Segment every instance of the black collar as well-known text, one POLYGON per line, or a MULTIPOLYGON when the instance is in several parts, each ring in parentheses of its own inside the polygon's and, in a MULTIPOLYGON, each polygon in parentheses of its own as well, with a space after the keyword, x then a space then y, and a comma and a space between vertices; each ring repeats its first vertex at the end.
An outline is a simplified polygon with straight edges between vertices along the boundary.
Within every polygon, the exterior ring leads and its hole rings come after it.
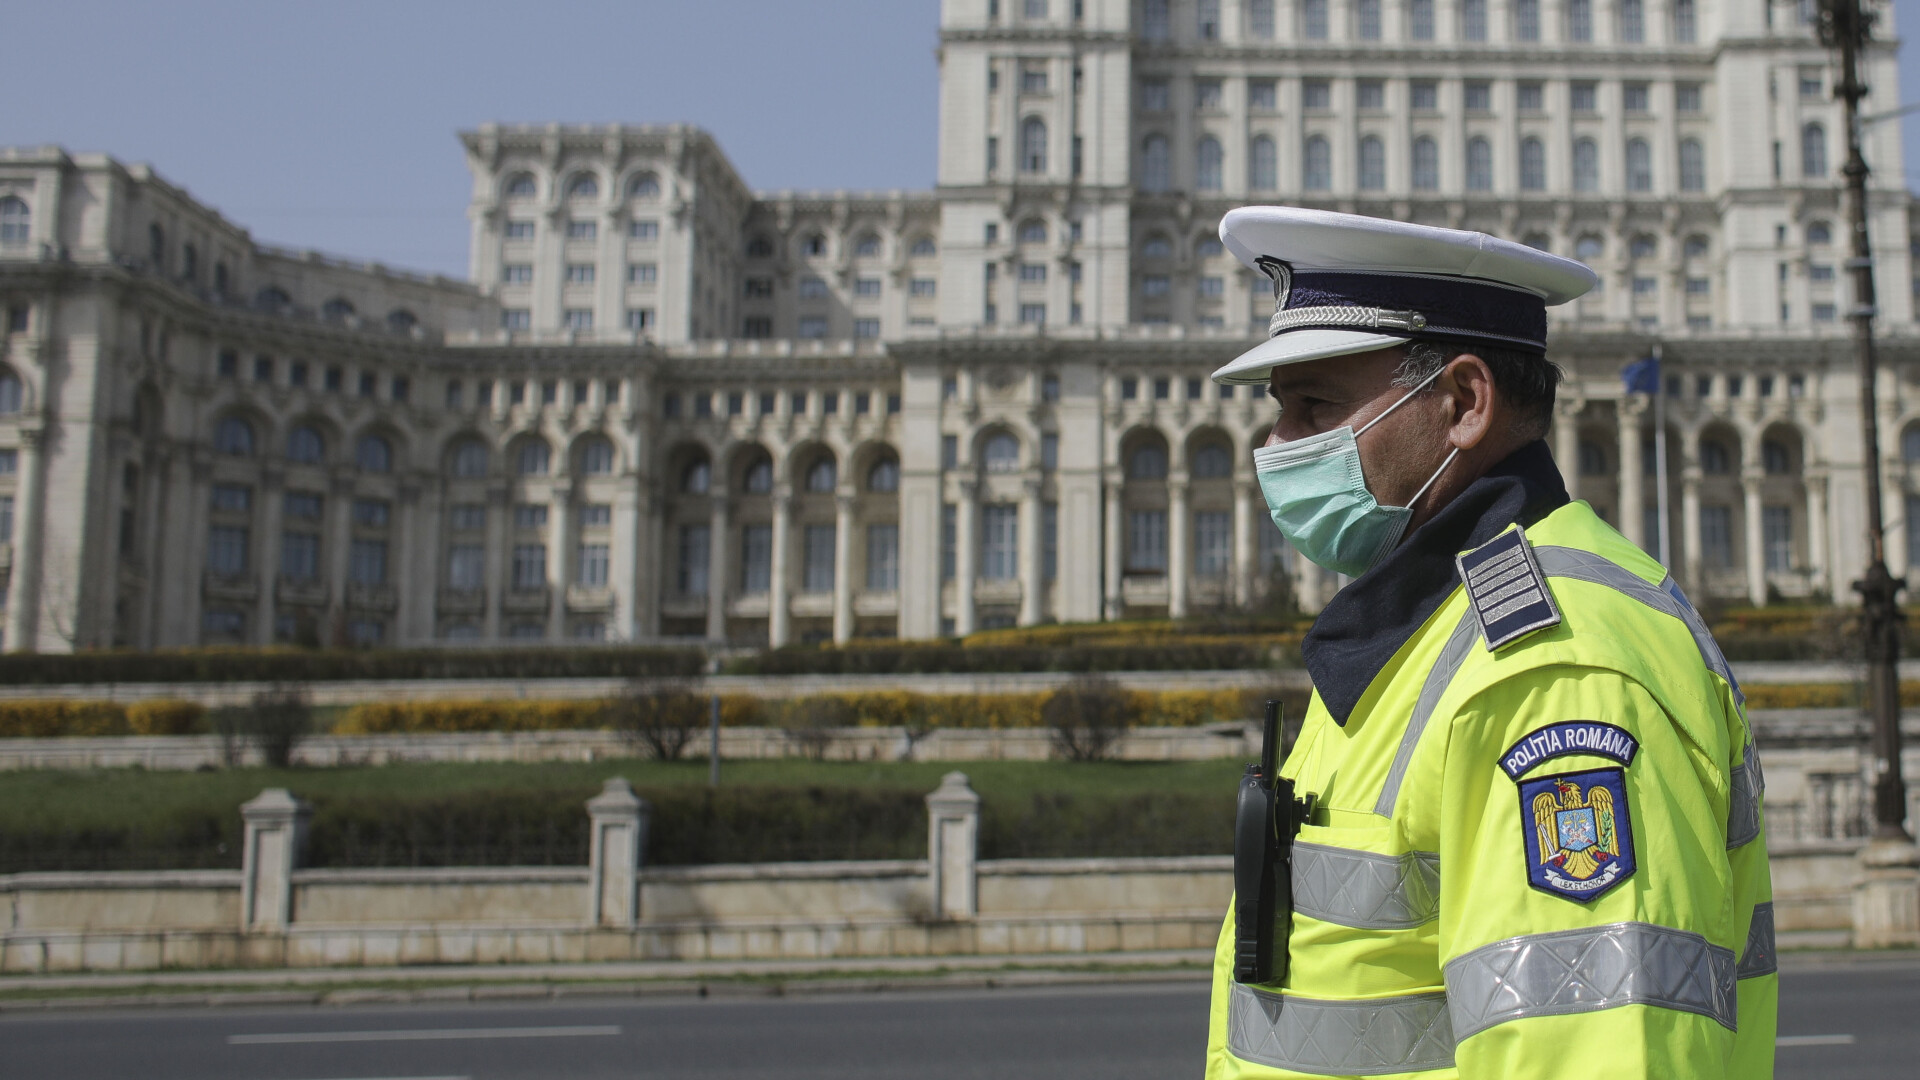
POLYGON ((1454 559, 1458 553, 1484 544, 1516 522, 1525 527, 1570 501, 1561 476, 1544 441, 1535 440, 1503 459, 1408 537, 1381 562, 1339 592, 1320 614, 1302 642, 1304 660, 1320 697, 1335 721, 1343 726, 1378 673, 1440 605, 1458 583, 1454 559))

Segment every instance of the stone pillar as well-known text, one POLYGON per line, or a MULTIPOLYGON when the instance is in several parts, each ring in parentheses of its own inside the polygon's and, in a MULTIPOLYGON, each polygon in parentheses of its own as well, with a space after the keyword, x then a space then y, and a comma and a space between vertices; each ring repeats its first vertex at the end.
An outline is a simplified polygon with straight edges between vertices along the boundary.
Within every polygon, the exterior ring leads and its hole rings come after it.
POLYGON ((1766 604, 1767 592, 1763 519, 1762 486, 1764 475, 1756 471, 1743 474, 1744 504, 1745 562, 1748 598, 1752 605, 1758 607, 1766 604))
POLYGON ((1646 551, 1647 545, 1644 527, 1645 499, 1643 485, 1643 469, 1640 416, 1645 406, 1644 400, 1636 396, 1629 396, 1618 401, 1618 427, 1620 475, 1619 490, 1620 496, 1619 519, 1620 531, 1629 541, 1646 551))
MULTIPOLYGON (((639 622, 641 609, 639 563, 642 550, 639 507, 641 498, 637 478, 628 473, 614 492, 611 505, 612 524, 609 554, 609 585, 613 600, 613 615, 608 635, 613 640, 631 641, 643 631, 639 622)), ((602 392, 597 381, 590 396, 597 396, 602 392)))
POLYGON ((1036 625, 1043 620, 1045 583, 1043 578, 1042 525, 1042 481, 1034 478, 1025 480, 1018 512, 1018 542, 1019 574, 1021 582, 1021 600, 1017 620, 1019 626, 1036 625))
POLYGON ((547 637, 551 641, 561 641, 567 638, 566 617, 567 592, 571 579, 570 537, 574 534, 569 519, 572 506, 570 485, 557 484, 550 490, 548 530, 547 528, 549 601, 547 637))
POLYGON ((962 637, 971 634, 976 628, 975 590, 979 544, 978 504, 979 500, 978 481, 963 478, 960 482, 960 498, 956 512, 955 635, 962 637))
MULTIPOLYGON (((1827 564, 1827 476, 1824 469, 1807 476, 1805 480, 1806 502, 1807 557, 1808 565, 1816 592, 1830 596, 1833 578, 1832 570, 1827 564)), ((1904 555, 1906 543, 1896 545, 1904 555)), ((1903 565, 1903 573, 1914 569, 1903 565)), ((1908 527, 1915 527, 1917 523, 1909 521, 1908 527)))
POLYGON ((402 486, 399 492, 399 521, 389 558, 389 582, 397 597, 396 644, 421 646, 432 641, 435 631, 435 583, 441 580, 440 565, 442 506, 442 486, 437 477, 423 476, 420 481, 402 486), (394 580, 396 568, 401 576, 394 580))
POLYGON ((1700 491, 1702 472, 1698 464, 1690 461, 1683 470, 1681 513, 1681 529, 1683 554, 1681 579, 1686 590, 1694 596, 1703 597, 1704 580, 1700 491))
POLYGON ((1105 617, 1110 620, 1121 619, 1124 614, 1123 577, 1123 526, 1122 489, 1117 481, 1109 480, 1104 489, 1105 499, 1104 557, 1105 571, 1105 617))
POLYGON ((769 603, 769 644, 776 648, 789 644, 791 637, 788 570, 791 523, 791 492, 783 485, 772 494, 772 510, 769 603))
POLYGON ((855 624, 853 605, 853 547, 855 527, 854 520, 855 495, 849 491, 836 495, 833 613, 833 639, 836 644, 844 644, 853 637, 855 624))
POLYGON ((335 471, 330 477, 327 503, 323 509, 322 558, 321 570, 328 594, 330 632, 324 640, 325 645, 334 646, 348 643, 347 583, 352 535, 352 506, 354 499, 354 473, 343 468, 335 471))
POLYGON ((300 863, 312 808, 283 788, 266 789, 240 808, 244 823, 241 928, 242 932, 284 932, 293 919, 291 875, 300 863))
POLYGON ((253 576, 258 584, 252 638, 257 644, 272 645, 275 637, 275 604, 281 556, 284 498, 284 473, 270 469, 263 472, 259 492, 259 512, 254 518, 259 524, 259 539, 251 546, 258 555, 258 565, 251 568, 253 576))
POLYGON ((1188 475, 1183 469, 1169 474, 1168 481, 1169 494, 1167 567, 1168 613, 1170 618, 1182 618, 1188 614, 1188 590, 1191 568, 1188 475))
POLYGON ((18 471, 13 539, 13 558, 10 576, 5 646, 10 652, 37 652, 42 576, 41 556, 44 527, 44 430, 38 426, 24 427, 19 430, 18 471))
POLYGON ((1253 480, 1242 478, 1234 481, 1233 526, 1233 601, 1236 606, 1245 607, 1252 601, 1255 576, 1257 568, 1258 550, 1256 538, 1257 527, 1253 497, 1256 488, 1253 480))
POLYGON ((1578 455, 1579 443, 1578 416, 1583 402, 1563 400, 1557 403, 1553 425, 1554 445, 1553 454, 1570 499, 1579 499, 1579 466, 1578 455))
POLYGON ((971 788, 966 774, 955 771, 946 774, 938 788, 926 797, 929 815, 929 881, 930 915, 935 921, 972 919, 977 913, 976 875, 980 798, 971 788))
POLYGON ((716 495, 710 499, 708 591, 708 603, 706 636, 710 642, 720 643, 726 640, 727 554, 728 550, 729 504, 726 497, 716 495))
POLYGON ((590 899, 589 924, 595 927, 632 928, 639 920, 639 880, 650 816, 650 804, 637 796, 628 780, 616 777, 605 781, 602 792, 587 802, 591 831, 590 858, 590 899))
POLYGON ((1857 949, 1920 946, 1920 850, 1903 838, 1873 841, 1860 853, 1862 877, 1855 886, 1853 897, 1853 947, 1857 949))
POLYGON ((502 623, 502 602, 508 586, 508 515, 512 512, 509 489, 505 487, 490 487, 487 493, 485 572, 483 591, 485 640, 496 643, 501 637, 502 623))

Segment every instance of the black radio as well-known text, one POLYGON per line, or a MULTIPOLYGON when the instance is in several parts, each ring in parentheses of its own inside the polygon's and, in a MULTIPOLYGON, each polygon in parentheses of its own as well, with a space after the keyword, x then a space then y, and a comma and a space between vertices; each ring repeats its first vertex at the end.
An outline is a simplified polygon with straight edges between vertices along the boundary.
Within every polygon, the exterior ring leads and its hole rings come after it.
POLYGON ((1296 800, 1292 782, 1279 776, 1283 731, 1281 702, 1266 702, 1261 763, 1248 765, 1239 785, 1234 844, 1235 926, 1234 978, 1241 983, 1262 984, 1283 981, 1287 974, 1292 902, 1290 854, 1294 836, 1307 814, 1311 802, 1296 800))

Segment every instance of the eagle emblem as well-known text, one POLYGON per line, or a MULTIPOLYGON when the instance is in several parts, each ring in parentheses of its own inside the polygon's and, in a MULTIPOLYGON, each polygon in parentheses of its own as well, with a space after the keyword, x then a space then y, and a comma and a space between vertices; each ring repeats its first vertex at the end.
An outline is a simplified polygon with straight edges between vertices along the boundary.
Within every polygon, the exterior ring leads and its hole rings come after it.
POLYGON ((1526 841, 1529 883, 1543 891, 1576 901, 1592 901, 1629 877, 1637 867, 1627 809, 1623 769, 1605 769, 1536 779, 1521 785, 1522 823, 1526 841))

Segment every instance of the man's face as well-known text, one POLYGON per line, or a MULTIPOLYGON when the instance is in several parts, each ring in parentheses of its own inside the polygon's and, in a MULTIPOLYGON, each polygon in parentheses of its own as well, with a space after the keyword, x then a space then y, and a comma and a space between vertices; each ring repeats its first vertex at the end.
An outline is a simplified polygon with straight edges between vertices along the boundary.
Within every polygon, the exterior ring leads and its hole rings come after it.
MULTIPOLYGON (((1407 395, 1408 389, 1393 385, 1393 376, 1405 356, 1403 345, 1373 351, 1277 367, 1271 372, 1268 390, 1280 409, 1265 445, 1280 445, 1350 425, 1357 431, 1407 395)), ((1450 449, 1445 439, 1451 416, 1451 400, 1446 394, 1419 393, 1357 439, 1368 489, 1382 505, 1401 506, 1426 484, 1450 449)))

